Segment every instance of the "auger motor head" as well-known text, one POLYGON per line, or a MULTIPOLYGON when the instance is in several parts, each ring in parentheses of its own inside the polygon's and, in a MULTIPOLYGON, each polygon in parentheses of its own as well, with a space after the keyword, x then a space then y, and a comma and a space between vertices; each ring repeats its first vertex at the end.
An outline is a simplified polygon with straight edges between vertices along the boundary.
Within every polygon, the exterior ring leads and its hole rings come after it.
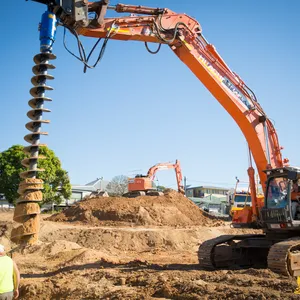
POLYGON ((78 24, 81 27, 85 27, 89 25, 88 16, 88 0, 30 0, 32 1, 44 4, 48 6, 48 11, 54 13, 59 20, 65 25, 75 28, 78 24))

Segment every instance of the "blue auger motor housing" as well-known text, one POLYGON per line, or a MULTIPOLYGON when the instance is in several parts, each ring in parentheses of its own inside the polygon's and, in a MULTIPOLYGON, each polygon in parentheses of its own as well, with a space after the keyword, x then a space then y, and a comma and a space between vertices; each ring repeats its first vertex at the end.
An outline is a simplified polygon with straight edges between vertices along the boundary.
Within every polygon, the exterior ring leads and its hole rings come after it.
POLYGON ((57 22, 56 15, 50 11, 46 11, 42 16, 42 19, 40 25, 40 51, 43 52, 52 52, 52 47, 54 43, 56 34, 57 22))

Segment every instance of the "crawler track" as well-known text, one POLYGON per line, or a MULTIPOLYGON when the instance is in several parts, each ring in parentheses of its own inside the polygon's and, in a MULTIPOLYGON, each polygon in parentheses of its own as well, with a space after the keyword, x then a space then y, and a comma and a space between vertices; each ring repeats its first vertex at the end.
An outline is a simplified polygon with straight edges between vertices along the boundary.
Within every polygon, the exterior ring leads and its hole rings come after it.
POLYGON ((209 270, 213 270, 217 268, 216 267, 213 255, 215 247, 220 244, 221 244, 232 241, 235 236, 236 235, 225 235, 203 242, 199 248, 198 254, 198 258, 200 266, 204 268, 209 270))
POLYGON ((201 244, 199 248, 198 254, 198 258, 200 266, 208 270, 212 270, 225 267, 232 267, 236 265, 242 266, 255 264, 255 260, 253 260, 253 255, 248 261, 247 255, 249 250, 257 248, 255 245, 251 246, 251 243, 246 243, 243 245, 241 244, 244 240, 245 242, 262 238, 264 239, 266 237, 263 235, 249 234, 247 235, 225 235, 212 239, 206 241, 201 244), (219 249, 216 247, 221 245, 224 244, 225 248, 222 248, 221 251, 216 251, 219 249))
POLYGON ((270 249, 268 256, 268 267, 274 272, 287 276, 292 276, 293 274, 293 270, 292 272, 290 262, 290 258, 289 254, 294 251, 300 249, 300 240, 299 238, 297 239, 291 239, 276 243, 270 249))

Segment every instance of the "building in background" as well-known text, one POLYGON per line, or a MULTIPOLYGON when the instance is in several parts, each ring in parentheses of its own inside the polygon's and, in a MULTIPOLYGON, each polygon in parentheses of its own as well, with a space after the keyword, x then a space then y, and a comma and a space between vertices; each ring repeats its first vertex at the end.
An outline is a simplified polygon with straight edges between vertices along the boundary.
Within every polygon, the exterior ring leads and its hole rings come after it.
POLYGON ((210 195, 215 196, 226 196, 227 195, 230 189, 220 187, 210 186, 199 186, 195 187, 188 187, 186 190, 186 196, 190 198, 190 197, 197 198, 201 198, 206 197, 210 195))
POLYGON ((81 200, 86 196, 89 196, 91 193, 101 191, 105 191, 109 181, 105 181, 101 176, 101 178, 97 178, 97 179, 84 185, 72 185, 72 194, 70 198, 71 199, 66 199, 59 205, 62 206, 68 206, 73 204, 81 200))
POLYGON ((14 206, 7 201, 4 194, 2 193, 0 193, 0 209, 5 209, 3 208, 7 209, 14 208, 14 206))
POLYGON ((229 204, 228 197, 230 189, 226 188, 211 186, 198 186, 196 187, 190 187, 186 189, 186 196, 201 208, 208 212, 218 215, 229 215, 229 204))

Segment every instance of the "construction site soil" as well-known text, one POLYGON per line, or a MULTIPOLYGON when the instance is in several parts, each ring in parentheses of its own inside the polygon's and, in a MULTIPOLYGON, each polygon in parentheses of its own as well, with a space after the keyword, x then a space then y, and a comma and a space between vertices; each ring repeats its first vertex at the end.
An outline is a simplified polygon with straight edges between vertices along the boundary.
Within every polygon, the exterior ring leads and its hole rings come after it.
POLYGON ((50 221, 61 221, 76 222, 93 225, 107 225, 116 226, 132 224, 137 225, 180 226, 198 225, 203 226, 219 226, 225 223, 216 218, 207 214, 201 210, 190 200, 181 194, 175 191, 171 191, 162 196, 146 196, 134 198, 116 197, 103 197, 88 199, 80 202, 75 206, 67 209, 60 213, 49 218, 50 221))
POLYGON ((45 214, 41 215, 41 224, 40 241, 34 245, 22 250, 11 244, 9 238, 12 227, 16 225, 12 223, 13 211, 0 211, 0 243, 5 245, 8 249, 14 248, 13 257, 21 270, 20 299, 168 299, 250 299, 298 299, 298 295, 292 294, 296 287, 296 279, 281 276, 266 269, 245 269, 206 271, 199 268, 197 254, 198 247, 205 240, 224 234, 261 233, 257 230, 233 229, 228 223, 208 216, 186 198, 172 193, 164 197, 120 198, 94 198, 83 202, 58 214, 50 216, 45 214))

